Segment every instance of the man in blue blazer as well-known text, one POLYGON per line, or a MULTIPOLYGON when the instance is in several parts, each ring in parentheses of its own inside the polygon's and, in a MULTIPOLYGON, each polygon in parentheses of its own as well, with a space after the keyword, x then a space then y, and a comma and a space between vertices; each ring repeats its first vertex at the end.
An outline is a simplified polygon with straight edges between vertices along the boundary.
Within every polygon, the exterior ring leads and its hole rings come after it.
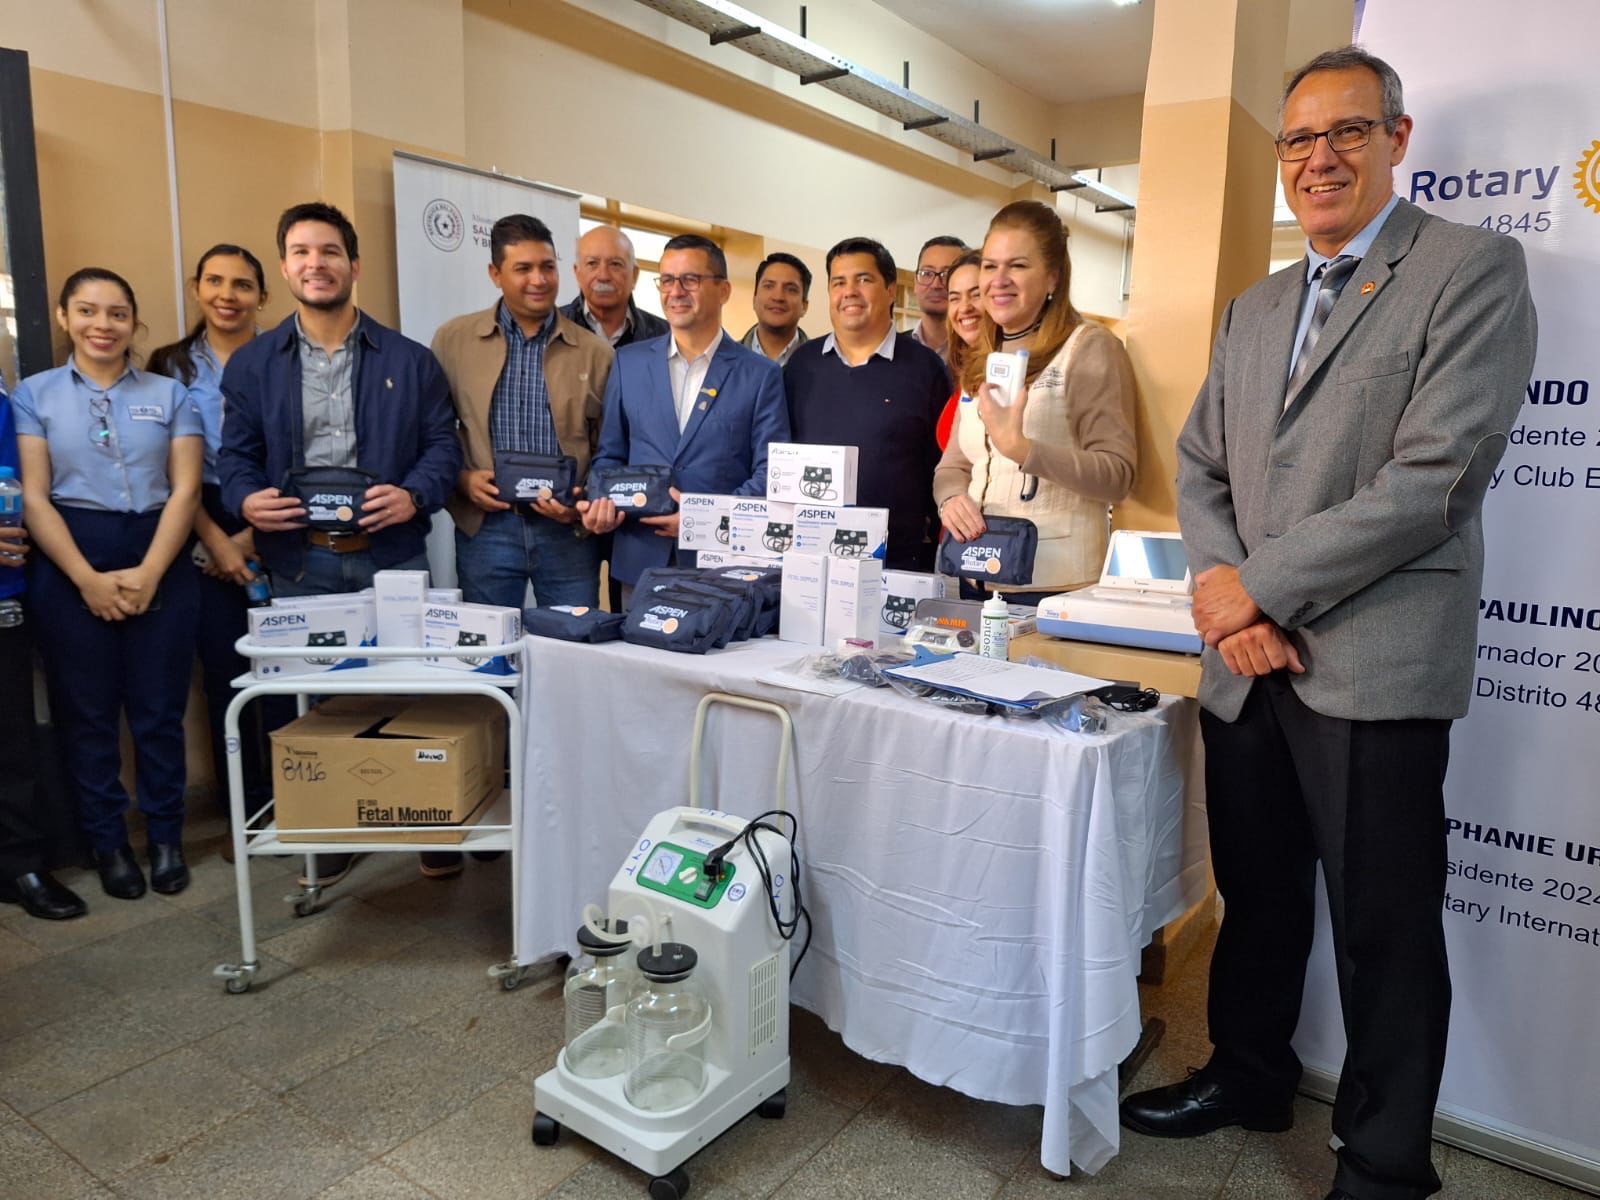
MULTIPOLYGON (((660 261, 660 291, 671 334, 619 348, 606 387, 601 433, 591 471, 620 466, 670 465, 674 500, 683 492, 764 495, 768 442, 789 440, 789 425, 781 373, 775 364, 724 335, 721 312, 731 293, 725 256, 715 243, 698 235, 680 235, 667 243, 660 261)), ((612 579, 630 588, 644 569, 673 561, 679 515, 627 519, 608 498, 578 502, 586 528, 598 535, 616 530, 610 567, 612 579)))

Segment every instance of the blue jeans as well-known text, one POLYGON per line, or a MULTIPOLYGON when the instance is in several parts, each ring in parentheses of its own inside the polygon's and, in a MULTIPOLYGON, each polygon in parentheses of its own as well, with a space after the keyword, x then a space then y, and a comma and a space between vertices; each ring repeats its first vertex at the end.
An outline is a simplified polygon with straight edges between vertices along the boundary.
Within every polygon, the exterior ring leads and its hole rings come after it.
POLYGON ((456 533, 457 572, 464 600, 522 609, 527 583, 532 582, 537 606, 567 605, 597 607, 600 560, 599 539, 580 535, 578 525, 565 525, 541 516, 526 518, 513 511, 487 513, 477 535, 468 538, 459 528, 456 533))
MULTIPOLYGON (((337 553, 325 547, 308 544, 305 548, 303 573, 299 579, 291 579, 280 573, 271 579, 273 594, 288 597, 307 596, 360 591, 372 585, 374 575, 378 569, 369 550, 337 553)), ((429 568, 426 553, 420 553, 412 558, 393 564, 388 570, 425 570, 429 568)))

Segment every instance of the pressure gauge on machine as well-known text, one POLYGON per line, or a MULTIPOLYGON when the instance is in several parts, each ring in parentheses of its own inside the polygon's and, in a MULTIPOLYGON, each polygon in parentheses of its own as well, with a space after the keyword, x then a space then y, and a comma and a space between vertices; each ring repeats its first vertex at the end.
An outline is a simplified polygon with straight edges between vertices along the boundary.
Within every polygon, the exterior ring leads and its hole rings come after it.
POLYGON ((643 871, 645 877, 659 884, 666 885, 670 883, 683 859, 682 854, 663 847, 658 847, 645 864, 643 871))

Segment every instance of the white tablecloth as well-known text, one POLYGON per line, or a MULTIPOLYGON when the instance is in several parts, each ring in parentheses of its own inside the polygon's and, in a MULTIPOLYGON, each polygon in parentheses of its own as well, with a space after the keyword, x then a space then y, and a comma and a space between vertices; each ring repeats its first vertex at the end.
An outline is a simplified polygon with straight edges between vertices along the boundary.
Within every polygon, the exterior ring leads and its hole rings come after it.
MULTIPOLYGON (((1207 880, 1199 740, 1192 702, 1168 698, 1152 715, 1123 717, 1104 735, 1072 735, 1029 722, 955 714, 881 689, 827 698, 756 682, 756 676, 803 656, 806 648, 765 638, 697 658, 622 644, 593 646, 530 638, 523 662, 527 724, 520 962, 569 949, 583 903, 603 902, 610 880, 650 815, 685 801, 694 708, 706 691, 719 690, 781 703, 794 719, 796 748, 788 801, 801 820, 802 881, 816 933, 791 993, 867 1058, 904 1065, 919 1077, 982 1099, 1046 1107, 1041 1163, 1056 1173, 1100 1169, 1118 1148, 1117 1068, 1141 1032, 1136 981, 1142 947, 1154 929, 1202 898, 1207 880)), ((722 707, 708 718, 702 803, 749 817, 771 807, 778 725, 768 715, 722 707)))

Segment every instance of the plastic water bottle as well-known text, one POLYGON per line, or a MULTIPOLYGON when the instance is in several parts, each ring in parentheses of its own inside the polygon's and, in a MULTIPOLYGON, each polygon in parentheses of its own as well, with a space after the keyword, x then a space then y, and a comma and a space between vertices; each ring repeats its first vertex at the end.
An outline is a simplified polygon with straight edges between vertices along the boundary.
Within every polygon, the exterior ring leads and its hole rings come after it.
MULTIPOLYGON (((15 470, 8 466, 0 466, 0 527, 21 527, 23 517, 23 495, 21 485, 15 477, 15 470)), ((15 627, 23 623, 23 608, 16 598, 0 599, 0 628, 15 627)))
POLYGON ((244 586, 248 608, 269 607, 272 602, 272 592, 269 580, 257 558, 248 558, 246 564, 256 577, 244 586))
POLYGON ((994 592, 983 604, 980 616, 980 655, 1005 661, 1009 653, 1009 611, 1003 596, 994 592))

